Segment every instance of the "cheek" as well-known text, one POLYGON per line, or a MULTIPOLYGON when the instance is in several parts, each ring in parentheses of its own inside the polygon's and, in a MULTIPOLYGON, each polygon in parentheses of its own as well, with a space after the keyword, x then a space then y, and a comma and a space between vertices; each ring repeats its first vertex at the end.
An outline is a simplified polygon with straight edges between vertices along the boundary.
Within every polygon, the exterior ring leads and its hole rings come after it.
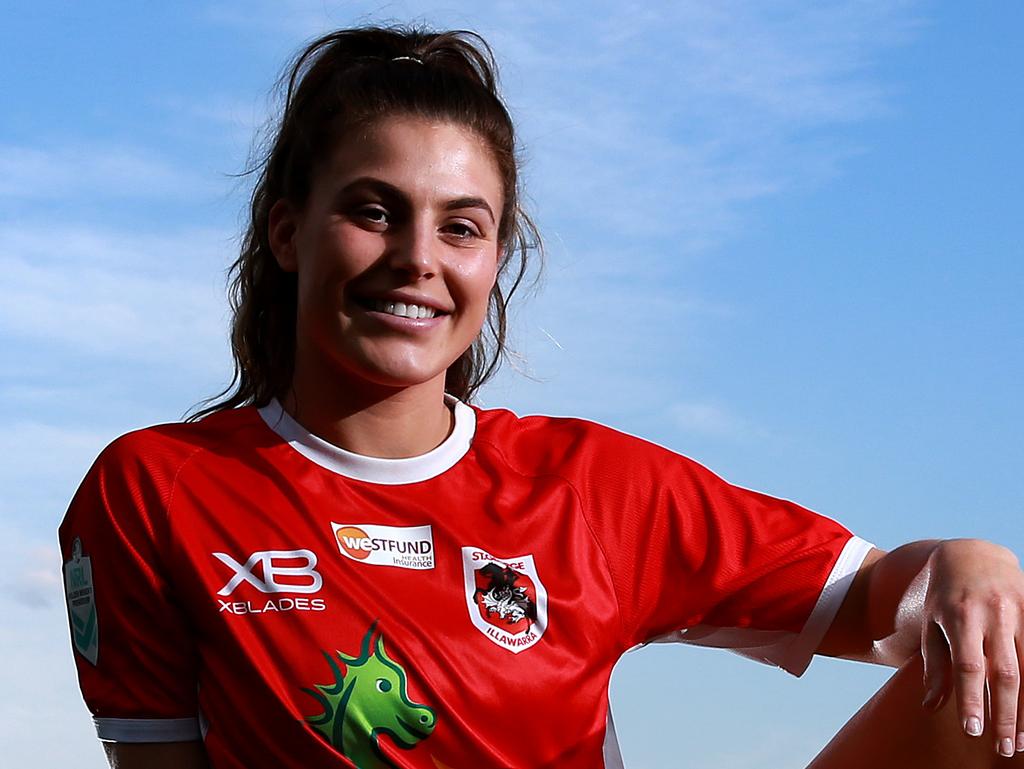
POLYGON ((477 260, 458 265, 456 269, 464 300, 480 309, 479 305, 486 307, 492 289, 496 279, 497 267, 496 259, 493 254, 483 255, 477 260))
POLYGON ((317 280, 347 280, 363 272, 379 258, 385 247, 379 233, 366 231, 347 222, 328 222, 311 233, 301 242, 298 257, 298 269, 317 276, 317 280))

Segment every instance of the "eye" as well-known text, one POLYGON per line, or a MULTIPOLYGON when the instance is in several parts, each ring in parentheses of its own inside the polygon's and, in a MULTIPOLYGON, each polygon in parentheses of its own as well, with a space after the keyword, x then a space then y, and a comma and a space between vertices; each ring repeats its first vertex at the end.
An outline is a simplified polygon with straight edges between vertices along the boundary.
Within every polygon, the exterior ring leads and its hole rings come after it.
POLYGON ((358 207, 354 213, 355 217, 374 225, 387 225, 390 219, 390 215, 387 210, 380 206, 376 205, 358 207))
POLYGON ((376 680, 376 687, 379 692, 385 693, 391 690, 392 686, 391 682, 385 679, 381 678, 376 680))
POLYGON ((445 225, 444 232, 453 235, 460 240, 466 240, 478 237, 481 237, 479 230, 473 224, 463 221, 456 221, 445 225))

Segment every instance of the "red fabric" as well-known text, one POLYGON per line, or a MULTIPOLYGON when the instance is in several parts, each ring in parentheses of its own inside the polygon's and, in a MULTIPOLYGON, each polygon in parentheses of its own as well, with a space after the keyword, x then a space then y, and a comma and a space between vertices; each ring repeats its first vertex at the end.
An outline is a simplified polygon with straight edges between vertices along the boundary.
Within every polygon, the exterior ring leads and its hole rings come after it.
MULTIPOLYGON (((239 409, 192 424, 151 428, 121 437, 100 456, 74 500, 60 531, 65 560, 77 536, 92 562, 100 632, 97 666, 76 654, 83 694, 95 715, 110 718, 181 718, 201 709, 210 726, 206 744, 212 767, 352 767, 307 721, 325 709, 306 690, 335 681, 325 653, 357 657, 367 636, 383 636, 386 653, 407 674, 407 699, 433 709, 433 732, 407 750, 383 735, 380 749, 396 766, 427 768, 601 766, 609 676, 622 652, 661 633, 699 624, 799 632, 850 533, 838 524, 791 503, 730 486, 698 464, 648 442, 584 420, 516 416, 504 410, 476 410, 477 430, 470 450, 455 466, 428 481, 392 486, 347 479, 303 457, 268 428, 254 409, 239 409), (368 563, 343 556, 331 523, 432 527, 434 567, 420 570, 368 563), (484 571, 466 576, 463 563, 475 549, 509 561, 529 555, 515 567, 535 612, 546 591, 546 616, 506 623, 488 611, 479 591, 484 571), (243 567, 255 553, 306 550, 317 557, 313 568, 302 557, 272 561, 270 579, 286 592, 267 593, 241 577, 228 596, 218 595, 237 572, 214 553, 226 554, 243 567), (488 623, 518 631, 547 621, 538 641, 514 654, 473 624, 470 605, 488 623), (312 593, 311 568, 322 578, 322 587, 312 593), (249 613, 272 601, 278 610, 249 613)), ((256 560, 249 574, 267 586, 265 562, 256 560)))

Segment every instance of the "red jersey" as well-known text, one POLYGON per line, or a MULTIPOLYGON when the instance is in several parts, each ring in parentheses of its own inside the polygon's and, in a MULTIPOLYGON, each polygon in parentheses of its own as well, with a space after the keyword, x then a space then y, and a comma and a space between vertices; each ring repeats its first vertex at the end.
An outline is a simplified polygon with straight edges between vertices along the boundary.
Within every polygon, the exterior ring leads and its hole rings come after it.
POLYGON ((448 397, 456 417, 453 433, 433 452, 407 459, 369 458, 330 445, 299 426, 277 403, 216 413, 199 422, 147 428, 119 438, 103 452, 78 490, 60 530, 71 630, 80 683, 102 740, 160 742, 202 738, 214 769, 329 767, 447 769, 620 766, 607 706, 610 672, 622 653, 642 643, 666 639, 729 647, 799 674, 804 670, 870 546, 833 521, 794 504, 730 485, 695 462, 651 443, 585 420, 531 416, 467 406, 448 397))

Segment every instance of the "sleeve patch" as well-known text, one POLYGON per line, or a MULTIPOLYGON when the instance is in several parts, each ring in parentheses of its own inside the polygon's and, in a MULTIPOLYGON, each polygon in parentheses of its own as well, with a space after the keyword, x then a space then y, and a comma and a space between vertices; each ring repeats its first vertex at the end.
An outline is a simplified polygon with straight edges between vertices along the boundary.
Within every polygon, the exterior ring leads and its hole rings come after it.
POLYGON ((76 537, 73 543, 71 559, 63 565, 66 598, 74 647, 77 652, 95 666, 98 658, 98 622, 90 556, 84 556, 81 539, 76 537))

